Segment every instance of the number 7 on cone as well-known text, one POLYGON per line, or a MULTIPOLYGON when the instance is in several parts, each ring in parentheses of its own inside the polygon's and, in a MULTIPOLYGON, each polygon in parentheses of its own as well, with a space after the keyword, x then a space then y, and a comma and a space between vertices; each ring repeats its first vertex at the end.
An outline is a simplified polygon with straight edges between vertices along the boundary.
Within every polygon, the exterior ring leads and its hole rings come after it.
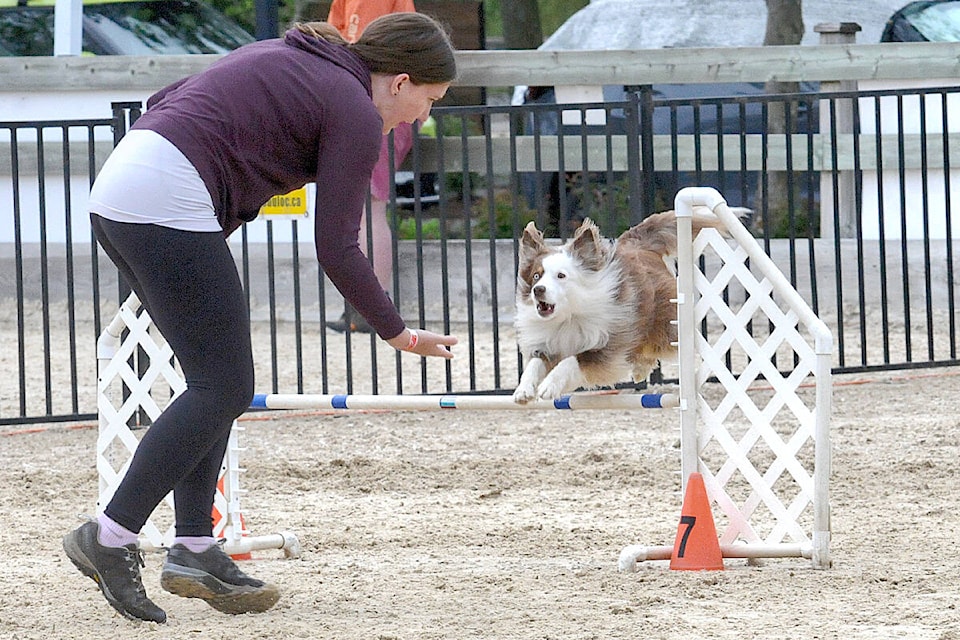
POLYGON ((710 506, 702 475, 696 472, 690 474, 688 481, 676 537, 670 563, 670 570, 720 570, 724 568, 722 555, 710 506))

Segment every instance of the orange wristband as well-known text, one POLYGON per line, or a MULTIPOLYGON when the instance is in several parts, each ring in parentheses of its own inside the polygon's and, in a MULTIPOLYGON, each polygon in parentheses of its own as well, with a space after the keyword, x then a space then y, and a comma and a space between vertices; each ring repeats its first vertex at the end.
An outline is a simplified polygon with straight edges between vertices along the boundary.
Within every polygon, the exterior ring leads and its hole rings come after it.
POLYGON ((410 338, 408 344, 404 350, 408 351, 412 351, 416 346, 418 342, 419 338, 417 330, 413 329, 409 329, 410 334, 410 338))

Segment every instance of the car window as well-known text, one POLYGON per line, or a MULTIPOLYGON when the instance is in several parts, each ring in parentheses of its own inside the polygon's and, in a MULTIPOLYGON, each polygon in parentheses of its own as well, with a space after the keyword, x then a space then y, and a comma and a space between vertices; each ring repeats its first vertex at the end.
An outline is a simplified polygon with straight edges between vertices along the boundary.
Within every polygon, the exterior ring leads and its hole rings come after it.
MULTIPOLYGON (((207 5, 189 0, 159 0, 153 1, 105 3, 84 6, 82 51, 87 54, 104 55, 140 55, 225 53, 255 39, 235 23, 207 5)), ((6 50, 6 55, 32 56, 53 54, 54 6, 19 6, 0 8, 0 50, 6 50)))
POLYGON ((84 28, 89 30, 99 40, 114 43, 120 53, 127 55, 224 53, 254 40, 246 31, 203 4, 173 0, 165 0, 161 2, 140 2, 93 5, 85 8, 84 28))
POLYGON ((22 56, 53 55, 53 14, 52 7, 11 7, 9 8, 0 8, 0 47, 6 51, 7 55, 22 56))
POLYGON ((885 42, 909 41, 960 42, 960 2, 911 2, 891 17, 886 26, 881 40, 885 42))

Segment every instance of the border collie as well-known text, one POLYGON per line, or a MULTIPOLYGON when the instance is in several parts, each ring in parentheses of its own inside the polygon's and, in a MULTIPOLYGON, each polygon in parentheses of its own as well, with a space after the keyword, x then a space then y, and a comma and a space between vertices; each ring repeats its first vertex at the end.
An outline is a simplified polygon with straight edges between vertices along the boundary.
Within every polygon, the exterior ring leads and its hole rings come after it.
MULTIPOLYGON (((539 399, 555 399, 576 389, 609 386, 629 379, 644 381, 662 358, 676 358, 676 276, 664 260, 677 252, 676 217, 673 211, 654 214, 622 234, 614 243, 603 238, 593 221, 585 219, 572 238, 562 246, 548 245, 532 221, 526 226, 521 239, 516 299, 517 307, 515 326, 525 367, 512 399, 520 404, 539 399)), ((720 222, 706 207, 693 216, 694 235, 705 227, 720 227, 720 222)))

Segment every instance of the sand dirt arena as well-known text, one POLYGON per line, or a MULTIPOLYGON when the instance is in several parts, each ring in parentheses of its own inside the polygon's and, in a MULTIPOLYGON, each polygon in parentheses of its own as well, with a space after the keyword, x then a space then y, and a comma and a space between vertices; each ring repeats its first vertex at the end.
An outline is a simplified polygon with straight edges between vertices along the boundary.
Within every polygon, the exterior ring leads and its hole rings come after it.
POLYGON ((960 454, 960 412, 955 401, 960 371, 940 370, 835 377, 831 490, 834 568, 820 572, 803 559, 767 560, 760 567, 729 559, 723 572, 678 572, 661 562, 642 563, 636 573, 618 573, 617 556, 627 544, 673 544, 681 505, 677 419, 671 410, 552 412, 276 412, 252 414, 242 421, 242 512, 253 534, 294 531, 303 549, 300 559, 286 559, 280 551, 258 551, 243 569, 282 586, 282 600, 265 615, 221 615, 200 601, 179 599, 159 589, 160 554, 147 554, 143 576, 149 595, 169 613, 167 625, 130 622, 114 613, 91 582, 79 574, 61 552, 61 536, 79 522, 76 515, 96 509, 95 425, 42 425, 32 433, 5 427, 0 468, 0 544, 5 551, 0 580, 0 638, 13 640, 200 639, 356 639, 525 638, 536 639, 683 638, 960 639, 960 530, 957 465, 960 454))

